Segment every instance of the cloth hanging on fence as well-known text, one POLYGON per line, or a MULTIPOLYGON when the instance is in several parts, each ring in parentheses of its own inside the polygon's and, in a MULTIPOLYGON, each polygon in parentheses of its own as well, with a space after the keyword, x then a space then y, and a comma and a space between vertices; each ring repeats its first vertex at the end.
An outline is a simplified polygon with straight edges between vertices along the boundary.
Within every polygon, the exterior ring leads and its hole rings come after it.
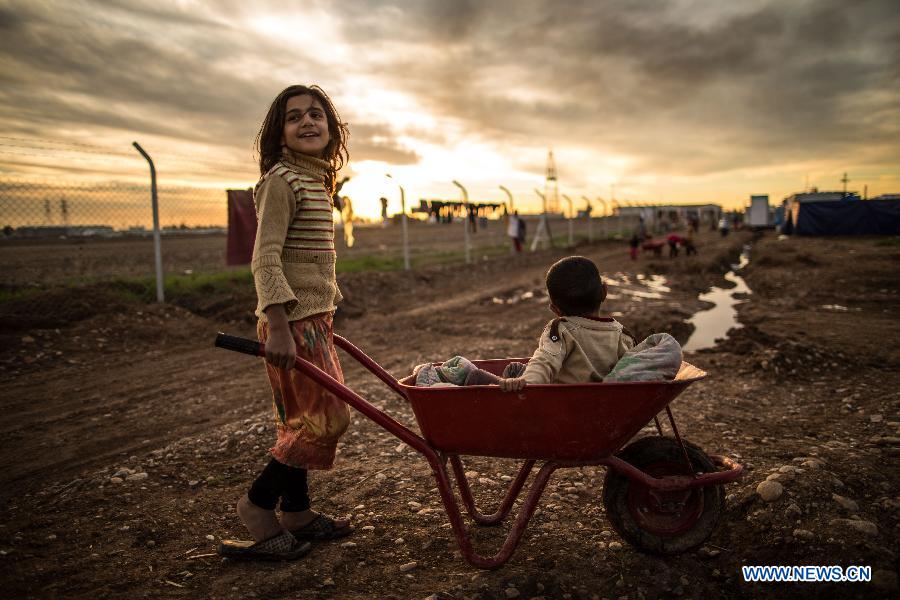
POLYGON ((226 261, 227 265, 243 265, 251 262, 257 227, 257 218, 251 189, 244 190, 227 190, 228 218, 228 227, 226 261))

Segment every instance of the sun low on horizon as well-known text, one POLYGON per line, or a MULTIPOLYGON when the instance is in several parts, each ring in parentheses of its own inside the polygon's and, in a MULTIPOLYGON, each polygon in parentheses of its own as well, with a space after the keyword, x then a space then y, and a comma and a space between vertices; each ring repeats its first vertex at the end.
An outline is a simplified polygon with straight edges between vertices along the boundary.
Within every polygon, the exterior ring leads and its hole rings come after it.
POLYGON ((578 200, 598 198, 636 204, 717 203, 727 209, 743 208, 752 194, 767 194, 773 202, 806 188, 840 189, 845 173, 851 189, 871 195, 900 192, 900 78, 891 60, 900 50, 900 16, 892 1, 865 1, 850 11, 834 0, 719 2, 676 0, 658 3, 529 1, 474 3, 464 1, 304 3, 162 2, 135 0, 116 3, 9 2, 0 7, 2 95, 0 114, 0 178, 10 180, 147 182, 147 164, 131 145, 136 140, 153 158, 161 185, 218 189, 253 187, 259 176, 253 142, 270 102, 287 84, 318 84, 328 93, 349 128, 350 161, 340 175, 350 178, 342 190, 362 218, 379 218, 383 196, 391 213, 400 211, 400 186, 410 210, 423 199, 461 200, 460 181, 474 202, 504 202, 508 188, 523 211, 539 211, 550 150, 554 157, 560 192, 578 200))

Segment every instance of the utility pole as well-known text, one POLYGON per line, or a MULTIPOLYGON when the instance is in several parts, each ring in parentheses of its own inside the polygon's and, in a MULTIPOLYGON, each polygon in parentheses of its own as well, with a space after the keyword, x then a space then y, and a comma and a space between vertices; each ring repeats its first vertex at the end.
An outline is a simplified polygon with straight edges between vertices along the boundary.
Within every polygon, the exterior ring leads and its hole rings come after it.
POLYGON ((847 196, 847 183, 850 181, 846 172, 845 172, 842 179, 840 180, 843 184, 843 196, 847 196))

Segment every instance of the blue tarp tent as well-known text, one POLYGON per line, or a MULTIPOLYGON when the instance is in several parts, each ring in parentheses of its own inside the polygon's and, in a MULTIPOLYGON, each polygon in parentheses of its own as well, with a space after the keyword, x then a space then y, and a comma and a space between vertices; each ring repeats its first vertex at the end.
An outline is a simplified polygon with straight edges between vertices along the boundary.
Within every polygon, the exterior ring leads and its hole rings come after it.
POLYGON ((858 200, 811 202, 792 202, 791 218, 792 232, 801 235, 900 235, 900 200, 858 200))

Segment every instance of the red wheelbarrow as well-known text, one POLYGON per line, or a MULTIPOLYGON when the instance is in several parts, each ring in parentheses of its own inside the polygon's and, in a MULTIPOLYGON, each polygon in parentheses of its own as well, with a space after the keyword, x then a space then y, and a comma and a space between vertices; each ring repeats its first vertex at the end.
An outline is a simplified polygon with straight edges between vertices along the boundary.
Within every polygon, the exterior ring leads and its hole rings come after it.
MULTIPOLYGON (((724 509, 723 484, 739 479, 744 468, 725 456, 710 456, 680 437, 669 404, 689 384, 705 377, 706 373, 685 362, 674 381, 651 382, 530 385, 519 392, 502 392, 498 386, 415 387, 413 375, 399 381, 349 341, 335 334, 333 342, 410 403, 422 435, 418 435, 304 359, 298 357, 294 367, 423 455, 432 469, 453 531, 466 561, 479 568, 497 568, 509 559, 521 538, 552 473, 558 468, 602 465, 608 468, 603 490, 603 500, 609 520, 622 537, 640 550, 658 554, 675 554, 699 546, 710 537, 724 509), (477 510, 460 455, 518 459, 525 460, 497 510, 488 516, 477 510), (537 461, 543 461, 501 549, 491 557, 475 553, 450 481, 447 462, 453 470, 462 503, 473 520, 480 525, 497 525, 507 517, 537 461), (654 420, 659 436, 644 437, 621 449, 648 423, 654 420), (674 438, 665 437, 657 415, 665 409, 674 438)), ((215 346, 258 356, 266 356, 262 343, 219 333, 215 346)), ((499 376, 508 362, 528 359, 507 359, 472 361, 479 367, 499 376)))

